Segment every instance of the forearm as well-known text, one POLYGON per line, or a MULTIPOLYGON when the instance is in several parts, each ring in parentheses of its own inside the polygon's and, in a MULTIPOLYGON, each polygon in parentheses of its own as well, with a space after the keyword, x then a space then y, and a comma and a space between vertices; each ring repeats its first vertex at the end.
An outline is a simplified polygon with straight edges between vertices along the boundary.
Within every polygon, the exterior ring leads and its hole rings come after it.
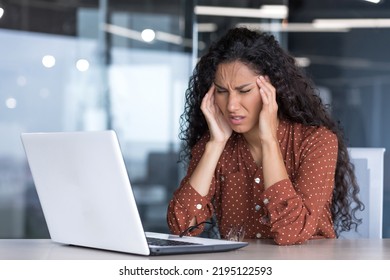
MULTIPOLYGON (((312 135, 299 146, 304 152, 300 153, 296 153, 290 157, 286 156, 286 162, 277 159, 277 156, 271 156, 267 153, 268 149, 264 147, 264 159, 269 161, 263 165, 263 172, 268 174, 263 179, 266 189, 260 196, 260 200, 264 202, 264 205, 275 240, 278 244, 292 244, 301 243, 317 234, 329 238, 334 238, 335 234, 332 222, 331 206, 335 172, 337 160, 337 137, 326 130, 322 129, 312 135), (286 166, 286 170, 292 175, 291 179, 280 180, 283 173, 282 164, 286 166), (271 180, 276 181, 273 185, 269 185, 271 180)), ((292 150, 286 149, 290 153, 292 150)))
POLYGON ((267 142, 262 142, 262 164, 264 180, 264 185, 265 189, 282 180, 289 178, 287 172, 284 162, 283 157, 281 153, 279 145, 277 141, 271 141, 267 142))
MULTIPOLYGON (((179 234, 190 226, 196 225, 196 221, 204 221, 208 219, 212 214, 212 205, 209 204, 211 203, 206 197, 202 197, 189 183, 185 178, 181 184, 180 188, 175 191, 174 195, 169 204, 167 214, 167 219, 169 227, 172 233, 179 234), (201 208, 197 207, 202 204, 201 208)), ((195 235, 199 234, 198 230, 195 230, 191 233, 195 235)))
MULTIPOLYGON (((199 202, 205 198, 209 192, 213 176, 219 159, 225 146, 225 143, 217 143, 210 141, 206 143, 205 148, 201 157, 197 162, 186 184, 181 186, 181 188, 190 188, 193 190, 186 190, 186 196, 192 193, 193 201, 195 205, 200 205, 199 202)), ((189 226, 194 226, 197 222, 197 215, 195 212, 202 212, 206 210, 197 208, 182 210, 174 209, 177 207, 183 207, 179 205, 186 205, 186 203, 177 203, 174 199, 170 204, 168 215, 168 222, 172 231, 175 232, 180 232, 189 226), (179 225, 178 221, 185 221, 186 220, 190 223, 183 226, 183 224, 179 225), (179 212, 182 217, 175 217, 179 212)), ((200 215, 204 217, 204 214, 200 215)), ((188 202, 188 198, 186 198, 188 202)))
POLYGON ((197 166, 191 176, 189 181, 191 185, 200 195, 205 196, 208 194, 213 175, 214 175, 217 164, 225 146, 225 143, 220 143, 208 142, 206 145, 205 150, 197 166))

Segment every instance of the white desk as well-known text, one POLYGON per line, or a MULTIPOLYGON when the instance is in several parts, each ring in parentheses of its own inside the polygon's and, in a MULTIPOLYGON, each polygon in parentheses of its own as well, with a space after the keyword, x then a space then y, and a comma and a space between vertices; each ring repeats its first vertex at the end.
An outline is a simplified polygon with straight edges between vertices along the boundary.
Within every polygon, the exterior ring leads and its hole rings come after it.
POLYGON ((390 239, 363 239, 349 240, 345 239, 331 240, 312 240, 302 245, 284 246, 275 245, 271 240, 250 240, 249 246, 234 251, 208 254, 192 254, 161 256, 154 256, 146 257, 128 254, 71 246, 63 245, 44 239, 4 239, 0 241, 0 259, 5 260, 102 260, 116 260, 149 259, 158 260, 162 259, 171 260, 205 260, 209 259, 228 260, 287 260, 291 259, 302 260, 378 260, 384 259, 390 261, 390 239))

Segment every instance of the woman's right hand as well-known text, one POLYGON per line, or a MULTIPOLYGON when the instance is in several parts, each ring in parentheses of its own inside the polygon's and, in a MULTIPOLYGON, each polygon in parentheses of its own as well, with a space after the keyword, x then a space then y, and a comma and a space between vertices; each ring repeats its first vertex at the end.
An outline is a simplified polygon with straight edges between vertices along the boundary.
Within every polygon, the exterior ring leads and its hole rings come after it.
POLYGON ((210 141, 214 141, 218 143, 224 143, 228 140, 232 133, 232 129, 231 128, 224 117, 220 109, 215 102, 215 96, 214 98, 215 91, 215 87, 214 82, 204 97, 201 104, 201 109, 206 119, 210 132, 210 141))

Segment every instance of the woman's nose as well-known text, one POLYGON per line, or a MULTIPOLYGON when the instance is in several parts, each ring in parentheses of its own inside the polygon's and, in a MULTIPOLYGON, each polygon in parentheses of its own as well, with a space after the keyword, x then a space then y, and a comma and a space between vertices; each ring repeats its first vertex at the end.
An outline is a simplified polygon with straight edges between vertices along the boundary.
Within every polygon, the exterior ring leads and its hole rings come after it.
POLYGON ((236 111, 239 107, 239 98, 236 94, 232 93, 234 94, 229 94, 227 108, 230 112, 232 112, 236 111))

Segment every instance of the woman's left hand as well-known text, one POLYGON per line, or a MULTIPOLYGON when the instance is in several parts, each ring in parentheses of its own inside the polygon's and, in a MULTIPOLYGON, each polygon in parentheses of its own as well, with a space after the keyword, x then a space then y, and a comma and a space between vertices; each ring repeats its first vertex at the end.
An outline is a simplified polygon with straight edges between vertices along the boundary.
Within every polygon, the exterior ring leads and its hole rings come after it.
POLYGON ((257 79, 257 85, 259 86, 260 94, 262 102, 262 108, 259 115, 259 124, 260 138, 262 142, 274 141, 277 139, 278 117, 277 118, 278 105, 276 101, 276 90, 271 83, 268 76, 259 76, 257 79))

